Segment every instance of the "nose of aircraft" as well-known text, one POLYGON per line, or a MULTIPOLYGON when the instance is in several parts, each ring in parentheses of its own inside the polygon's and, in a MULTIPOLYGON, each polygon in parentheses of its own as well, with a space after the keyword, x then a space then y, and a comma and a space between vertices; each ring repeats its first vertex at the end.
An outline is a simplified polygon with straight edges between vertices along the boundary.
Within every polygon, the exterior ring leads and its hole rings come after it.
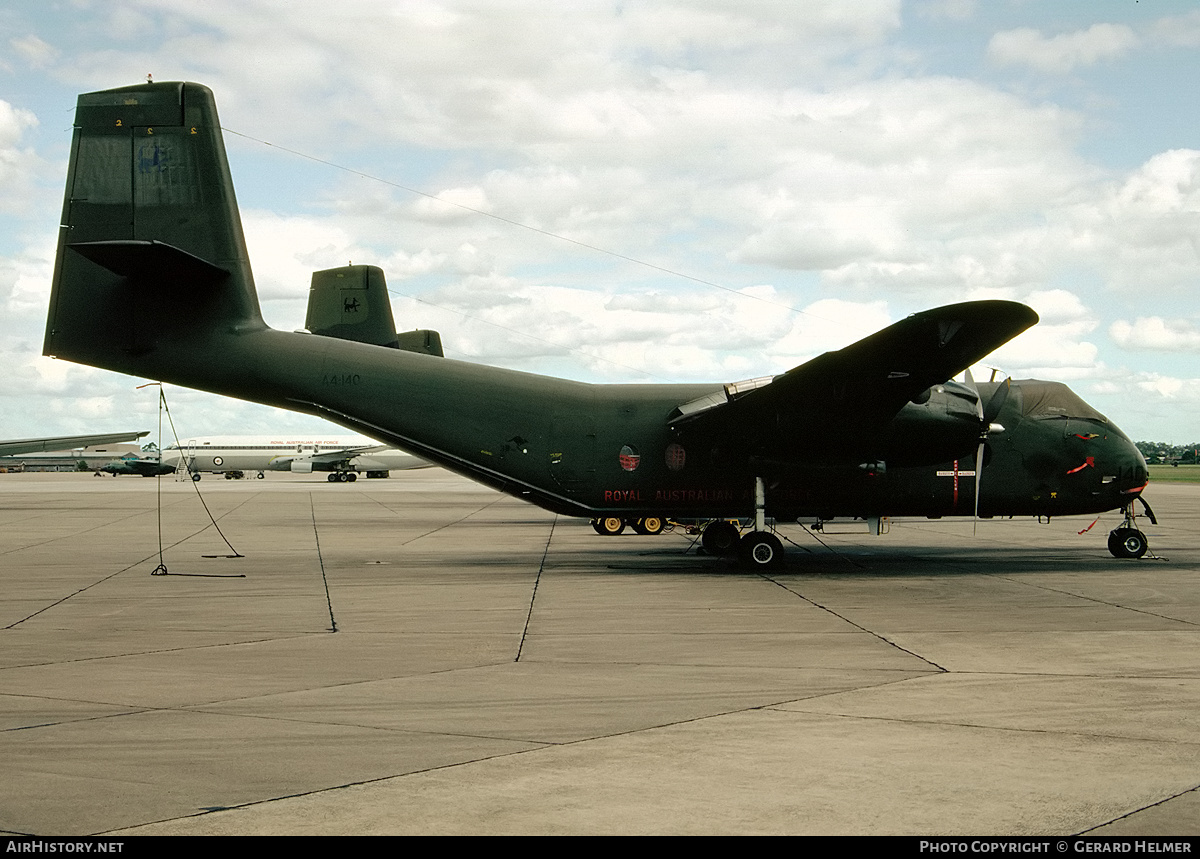
POLYGON ((1132 497, 1140 493, 1147 486, 1149 474, 1145 459, 1134 443, 1117 430, 1115 461, 1117 469, 1116 482, 1121 493, 1132 497))

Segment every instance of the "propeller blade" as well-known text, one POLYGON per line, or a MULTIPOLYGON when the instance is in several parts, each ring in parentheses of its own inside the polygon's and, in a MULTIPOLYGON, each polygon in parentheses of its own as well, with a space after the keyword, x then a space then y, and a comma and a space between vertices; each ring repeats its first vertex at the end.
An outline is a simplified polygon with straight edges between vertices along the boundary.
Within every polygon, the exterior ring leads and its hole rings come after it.
POLYGON ((983 467, 983 461, 985 450, 985 437, 981 439, 976 453, 975 462, 975 491, 974 504, 973 535, 977 534, 977 527, 979 519, 979 505, 983 467))
MULTIPOLYGON (((1003 427, 994 423, 1006 402, 1011 390, 1011 379, 1007 378, 995 389, 985 406, 969 367, 964 374, 965 384, 974 390, 976 395, 976 408, 980 423, 979 443, 975 458, 975 491, 973 525, 973 534, 977 534, 977 529, 979 518, 979 507, 986 442, 991 432, 1003 432, 1003 427)), ((993 369, 993 380, 996 373, 993 369)))
POLYGON ((1007 401, 1011 388, 1011 380, 1007 377, 1004 382, 999 385, 993 393, 981 415, 981 419, 984 425, 985 434, 989 426, 993 423, 1007 401))

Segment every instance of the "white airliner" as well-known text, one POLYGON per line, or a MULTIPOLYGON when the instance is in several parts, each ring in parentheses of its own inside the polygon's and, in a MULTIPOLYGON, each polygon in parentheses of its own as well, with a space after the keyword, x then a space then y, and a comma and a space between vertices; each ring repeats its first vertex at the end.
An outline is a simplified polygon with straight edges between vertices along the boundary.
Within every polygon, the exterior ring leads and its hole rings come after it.
POLYGON ((162 451, 162 463, 179 465, 181 459, 194 480, 199 480, 202 472, 223 474, 228 478, 242 477, 249 472, 256 472, 260 480, 268 470, 308 473, 328 470, 330 482, 354 481, 361 471, 369 477, 386 477, 389 471, 425 467, 432 465, 420 458, 361 436, 314 437, 310 435, 288 436, 222 436, 189 439, 181 445, 172 445, 162 451))

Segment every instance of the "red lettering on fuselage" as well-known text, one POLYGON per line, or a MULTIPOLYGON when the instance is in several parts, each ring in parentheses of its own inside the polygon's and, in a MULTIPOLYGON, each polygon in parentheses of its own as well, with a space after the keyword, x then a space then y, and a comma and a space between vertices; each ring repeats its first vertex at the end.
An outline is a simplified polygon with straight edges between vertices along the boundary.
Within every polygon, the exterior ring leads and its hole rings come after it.
POLYGON ((634 490, 604 490, 604 498, 605 502, 641 502, 640 490, 634 490))
MULTIPOLYGON (((689 489, 655 489, 647 492, 647 497, 652 497, 655 504, 682 504, 726 503, 737 500, 744 500, 746 493, 724 488, 693 488, 689 489)), ((640 503, 644 500, 640 489, 624 490, 611 489, 602 491, 604 503, 640 503)))

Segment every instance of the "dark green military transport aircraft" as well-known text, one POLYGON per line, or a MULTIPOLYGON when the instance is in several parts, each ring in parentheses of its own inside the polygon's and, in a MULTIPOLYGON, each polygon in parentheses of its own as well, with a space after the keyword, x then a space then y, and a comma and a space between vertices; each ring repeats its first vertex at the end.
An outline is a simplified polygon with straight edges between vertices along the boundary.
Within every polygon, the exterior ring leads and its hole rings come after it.
POLYGON ((131 454, 109 462, 97 470, 114 476, 125 475, 136 475, 146 477, 151 477, 175 473, 177 467, 163 463, 157 458, 143 458, 131 454))
POLYGON ((854 516, 875 524, 884 516, 1053 516, 1123 510, 1127 520, 1108 540, 1114 555, 1141 556, 1146 539, 1133 525, 1133 504, 1147 483, 1146 463, 1126 435, 1062 384, 1039 381, 979 383, 948 381, 1038 320, 1031 308, 1006 301, 967 302, 917 313, 852 345, 775 376, 730 384, 594 385, 445 359, 434 331, 397 335, 379 269, 357 266, 314 275, 307 333, 272 330, 261 317, 212 93, 192 83, 152 83, 80 95, 44 349, 46 355, 321 416, 560 514, 590 518, 600 532, 617 532, 627 521, 653 531, 664 517, 707 523, 703 544, 713 552, 736 549, 751 566, 777 563, 783 550, 769 522, 854 516), (730 519, 753 524, 742 537, 730 519))

